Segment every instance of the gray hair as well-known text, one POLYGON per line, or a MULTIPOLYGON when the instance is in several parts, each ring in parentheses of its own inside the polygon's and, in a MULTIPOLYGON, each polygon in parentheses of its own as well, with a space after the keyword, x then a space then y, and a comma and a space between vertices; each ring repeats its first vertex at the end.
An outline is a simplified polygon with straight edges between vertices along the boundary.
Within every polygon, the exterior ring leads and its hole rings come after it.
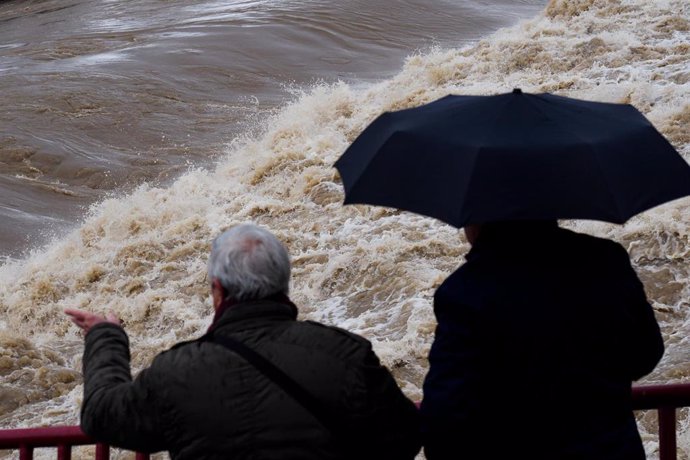
POLYGON ((208 275, 210 280, 218 279, 225 290, 227 297, 236 301, 244 301, 264 298, 271 295, 279 293, 287 294, 289 289, 290 271, 290 261, 288 253, 284 245, 270 232, 253 224, 239 224, 225 231, 213 240, 208 266, 208 275))

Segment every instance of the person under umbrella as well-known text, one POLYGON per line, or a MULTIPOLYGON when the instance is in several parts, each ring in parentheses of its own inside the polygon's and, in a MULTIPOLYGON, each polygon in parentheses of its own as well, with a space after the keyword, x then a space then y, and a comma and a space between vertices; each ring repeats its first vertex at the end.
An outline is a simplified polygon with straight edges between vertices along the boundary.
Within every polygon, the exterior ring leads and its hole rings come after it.
POLYGON ((664 345, 655 315, 625 250, 619 243, 559 228, 556 219, 593 219, 622 223, 641 211, 690 194, 690 167, 645 117, 630 105, 592 102, 546 94, 528 94, 518 91, 494 96, 449 96, 417 108, 384 114, 367 127, 335 164, 345 187, 345 203, 365 203, 396 207, 431 216, 462 228, 472 246, 465 263, 442 283, 433 297, 437 324, 421 406, 426 459, 504 459, 523 456, 533 459, 644 459, 645 454, 631 407, 631 383, 652 371, 663 355, 664 345))
POLYGON ((463 458, 472 459, 507 459, 519 454, 532 459, 641 459, 646 458, 631 407, 631 383, 652 371, 664 352, 664 345, 652 308, 623 248, 616 242, 577 233, 558 227, 556 221, 515 221, 466 226, 465 230, 472 247, 463 265, 436 290, 433 304, 438 324, 429 357, 430 368, 424 383, 424 398, 421 406, 427 459, 463 458))

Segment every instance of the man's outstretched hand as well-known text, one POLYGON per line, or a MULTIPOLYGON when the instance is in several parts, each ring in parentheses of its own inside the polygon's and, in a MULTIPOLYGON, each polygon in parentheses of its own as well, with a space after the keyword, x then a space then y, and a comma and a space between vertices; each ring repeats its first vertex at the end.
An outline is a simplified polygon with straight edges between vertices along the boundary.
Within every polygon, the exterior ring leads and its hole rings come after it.
POLYGON ((68 315, 73 323, 83 330, 85 334, 94 326, 97 324, 105 322, 121 325, 121 321, 116 315, 111 312, 108 313, 105 317, 81 310, 71 309, 65 309, 64 313, 68 315))

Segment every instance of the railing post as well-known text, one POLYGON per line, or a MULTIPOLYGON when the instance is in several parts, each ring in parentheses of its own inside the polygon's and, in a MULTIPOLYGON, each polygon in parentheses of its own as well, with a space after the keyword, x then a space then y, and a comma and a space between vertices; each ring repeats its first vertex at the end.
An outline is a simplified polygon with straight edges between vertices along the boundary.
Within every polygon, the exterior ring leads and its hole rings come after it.
POLYGON ((97 443, 96 445, 95 460, 109 460, 110 449, 108 445, 101 443, 97 443))
POLYGON ((58 445, 57 450, 57 460, 71 460, 71 446, 69 445, 61 444, 63 445, 58 445))
POLYGON ((660 407, 658 410, 659 436, 660 455, 658 460, 676 460, 677 456, 676 436, 676 411, 675 407, 660 407))
POLYGON ((22 460, 33 460, 33 447, 24 444, 20 446, 19 451, 19 459, 22 460))

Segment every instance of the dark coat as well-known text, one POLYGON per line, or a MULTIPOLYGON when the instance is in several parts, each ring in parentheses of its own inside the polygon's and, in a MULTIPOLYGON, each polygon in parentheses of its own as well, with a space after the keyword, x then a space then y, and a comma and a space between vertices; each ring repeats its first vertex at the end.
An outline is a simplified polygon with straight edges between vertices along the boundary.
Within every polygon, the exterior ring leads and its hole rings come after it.
POLYGON ((84 397, 81 422, 82 429, 96 440, 128 449, 150 452, 168 450, 174 459, 345 459, 351 451, 363 458, 413 459, 420 448, 418 412, 413 403, 403 395, 388 370, 380 364, 368 340, 338 328, 296 320, 296 311, 285 304, 271 301, 257 301, 237 305, 226 311, 214 326, 214 334, 230 336, 246 344, 280 368, 331 409, 351 422, 352 431, 345 440, 338 440, 301 405, 241 357, 218 344, 198 341, 181 344, 157 356, 150 367, 131 380, 128 338, 123 329, 111 324, 99 324, 87 333, 84 359, 84 397))
POLYGON ((430 369, 424 384, 424 397, 421 409, 427 459, 505 459, 509 458, 607 460, 645 458, 631 407, 631 382, 651 372, 663 354, 663 342, 653 311, 625 250, 617 243, 558 228, 555 223, 521 224, 485 227, 462 266, 436 290, 434 308, 438 323, 429 358, 430 369))

